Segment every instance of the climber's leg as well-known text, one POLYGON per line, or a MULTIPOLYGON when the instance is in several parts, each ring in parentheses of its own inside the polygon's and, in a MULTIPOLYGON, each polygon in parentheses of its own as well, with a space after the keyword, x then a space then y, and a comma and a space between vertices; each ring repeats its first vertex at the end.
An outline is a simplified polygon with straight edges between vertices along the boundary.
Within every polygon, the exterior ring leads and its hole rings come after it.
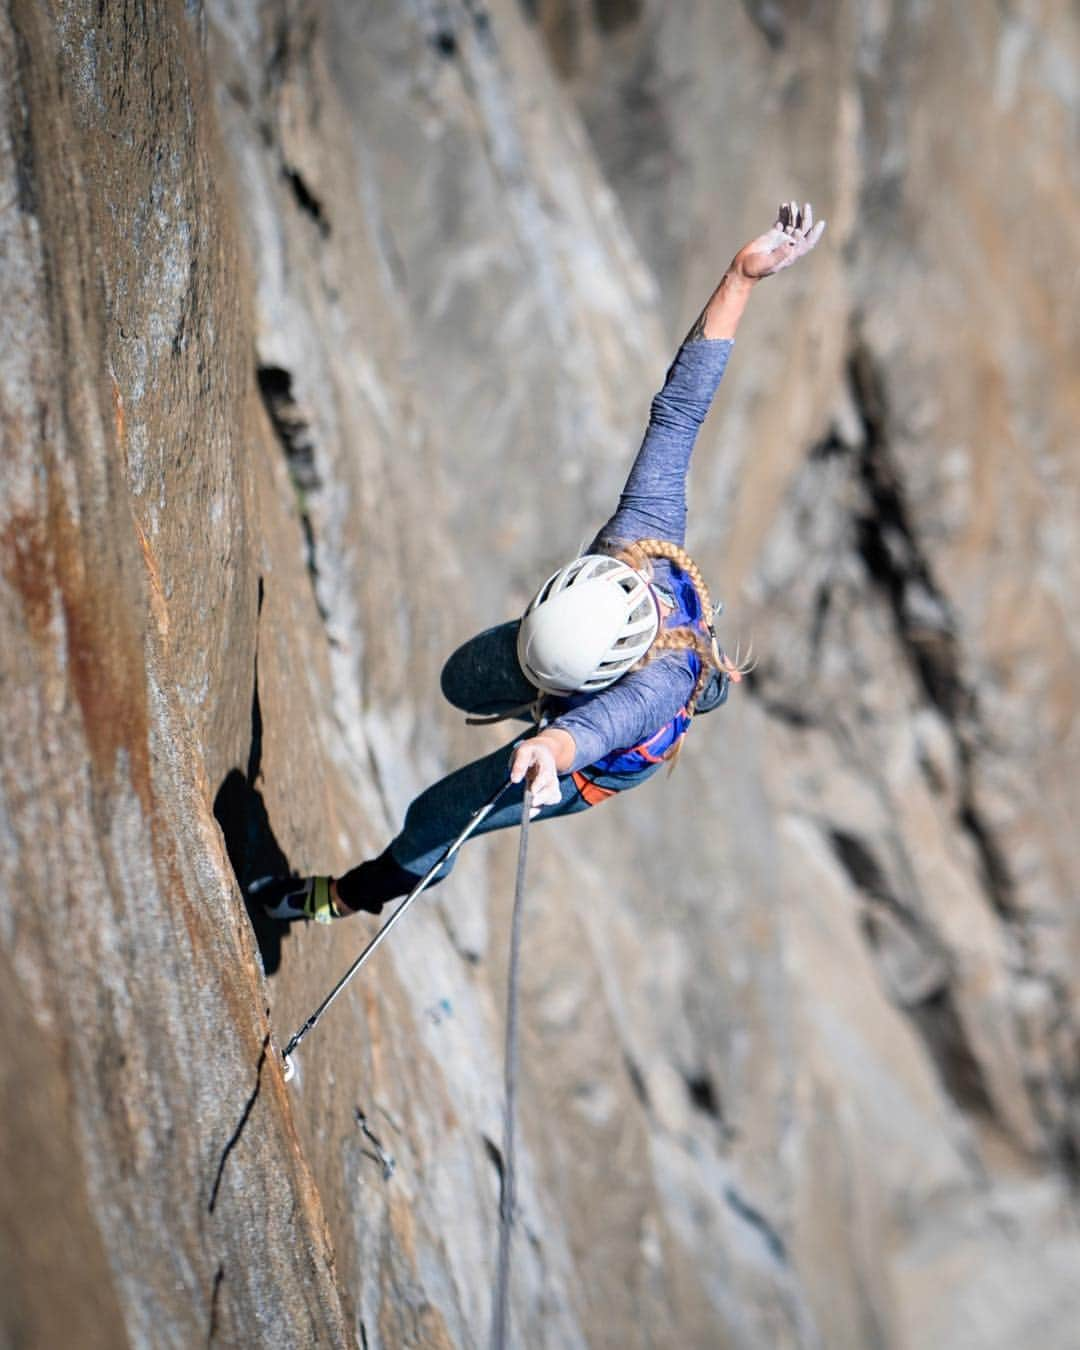
MULTIPOLYGON (((443 694, 453 705, 475 716, 491 716, 518 709, 535 701, 539 692, 525 677, 517 660, 516 643, 520 620, 514 620, 486 630, 459 647, 448 659, 442 671, 441 681, 443 694)), ((528 713, 523 711, 521 716, 528 721, 528 713)))
MULTIPOLYGON (((406 895, 464 829, 471 815, 507 780, 512 743, 449 774, 421 793, 409 806, 402 830, 380 857, 361 864, 337 880, 337 894, 346 907, 369 909, 399 895, 406 895)), ((520 824, 524 785, 514 785, 475 830, 477 835, 520 824)), ((571 777, 560 780, 561 796, 559 803, 541 809, 535 821, 577 812, 589 806, 571 777)), ((453 858, 437 873, 435 881, 443 880, 453 868, 453 858)))

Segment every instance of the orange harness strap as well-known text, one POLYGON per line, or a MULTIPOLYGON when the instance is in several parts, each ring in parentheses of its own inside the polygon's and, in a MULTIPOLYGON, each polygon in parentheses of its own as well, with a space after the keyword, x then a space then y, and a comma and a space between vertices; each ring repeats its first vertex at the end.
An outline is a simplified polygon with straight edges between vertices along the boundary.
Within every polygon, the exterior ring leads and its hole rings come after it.
POLYGON ((580 771, 574 771, 571 776, 578 790, 585 801, 591 806, 596 805, 617 794, 617 789, 601 786, 589 779, 580 771))

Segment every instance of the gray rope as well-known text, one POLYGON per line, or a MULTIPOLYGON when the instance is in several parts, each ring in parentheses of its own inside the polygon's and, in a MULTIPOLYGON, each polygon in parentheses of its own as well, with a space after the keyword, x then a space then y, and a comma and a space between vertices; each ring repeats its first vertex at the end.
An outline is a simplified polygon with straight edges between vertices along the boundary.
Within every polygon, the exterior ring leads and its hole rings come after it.
POLYGON ((464 829, 432 865, 377 932, 323 1001, 308 1018, 301 1028, 292 1036, 283 1053, 285 1080, 290 1082, 294 1069, 293 1055, 300 1043, 317 1025, 325 1013, 385 938, 399 919, 418 896, 427 888, 443 865, 451 859, 513 784, 508 778, 499 788, 470 818, 464 829))
POLYGON ((504 1062, 505 1081, 499 1242, 491 1341, 492 1350, 505 1350, 508 1345, 509 1315, 509 1284, 512 1234, 516 1216, 515 1129, 518 1059, 518 985, 529 821, 533 794, 526 788, 523 803, 511 928, 504 1062))

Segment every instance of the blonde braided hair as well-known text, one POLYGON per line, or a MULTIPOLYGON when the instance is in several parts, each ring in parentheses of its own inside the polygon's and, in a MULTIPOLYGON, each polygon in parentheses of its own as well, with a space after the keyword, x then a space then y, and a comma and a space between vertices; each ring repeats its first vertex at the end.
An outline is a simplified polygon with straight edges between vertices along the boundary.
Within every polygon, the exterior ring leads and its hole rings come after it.
POLYGON ((740 662, 738 648, 733 662, 720 651, 713 623, 713 603, 707 586, 697 565, 684 548, 670 541, 659 539, 642 539, 626 544, 613 545, 609 552, 649 579, 653 574, 652 559, 664 559, 672 563, 689 577, 697 595, 708 632, 708 637, 695 627, 683 626, 666 630, 662 628, 650 647, 635 668, 641 668, 666 651, 695 651, 699 658, 699 671, 694 688, 686 706, 688 714, 692 717, 698 700, 710 676, 712 666, 730 677, 740 678, 752 668, 751 652, 740 662))

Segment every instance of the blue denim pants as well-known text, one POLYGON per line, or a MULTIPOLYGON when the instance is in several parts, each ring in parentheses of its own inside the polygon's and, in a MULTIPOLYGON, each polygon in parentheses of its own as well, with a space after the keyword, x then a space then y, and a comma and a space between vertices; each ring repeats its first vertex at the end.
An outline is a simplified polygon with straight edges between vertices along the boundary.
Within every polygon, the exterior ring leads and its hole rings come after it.
MULTIPOLYGON (((424 874, 468 824, 470 816, 507 781, 512 748, 523 738, 521 734, 505 746, 447 775, 415 798, 408 809, 403 827, 390 846, 390 854, 400 866, 415 874, 424 874)), ((474 716, 504 714, 534 701, 538 693, 521 671, 515 651, 519 621, 515 620, 484 631, 453 653, 442 671, 442 691, 450 703, 474 716)), ((514 785, 476 830, 476 835, 520 824, 525 785, 514 785)), ((560 778, 561 796, 559 803, 541 808, 533 822, 573 814, 590 806, 571 776, 560 778)), ((652 769, 643 773, 603 781, 620 791, 651 776, 652 769)), ((440 880, 451 871, 453 859, 437 875, 440 880)), ((527 711, 517 714, 525 722, 531 721, 527 711)))

